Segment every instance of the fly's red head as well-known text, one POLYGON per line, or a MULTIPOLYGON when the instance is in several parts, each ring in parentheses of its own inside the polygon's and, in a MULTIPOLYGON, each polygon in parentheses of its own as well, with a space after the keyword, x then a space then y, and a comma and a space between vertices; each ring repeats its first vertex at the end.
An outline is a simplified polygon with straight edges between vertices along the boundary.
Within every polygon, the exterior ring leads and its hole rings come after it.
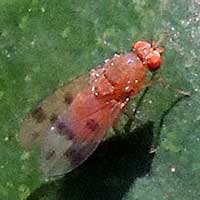
POLYGON ((158 69, 160 66, 162 62, 162 59, 161 54, 163 53, 164 49, 164 48, 157 46, 159 45, 155 42, 153 42, 143 41, 141 40, 134 43, 132 49, 133 47, 133 51, 135 51, 138 56, 142 61, 144 65, 148 67, 149 69, 154 70, 158 69))

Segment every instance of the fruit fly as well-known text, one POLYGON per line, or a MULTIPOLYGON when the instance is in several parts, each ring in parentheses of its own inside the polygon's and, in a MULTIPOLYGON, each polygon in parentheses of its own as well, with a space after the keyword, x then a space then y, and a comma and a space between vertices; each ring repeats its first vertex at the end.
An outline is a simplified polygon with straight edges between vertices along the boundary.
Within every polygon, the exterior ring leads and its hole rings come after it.
POLYGON ((65 174, 77 167, 87 159, 95 150, 105 135, 106 131, 114 125, 118 120, 120 116, 131 97, 136 96, 141 90, 145 84, 146 75, 148 70, 155 70, 159 68, 162 62, 161 54, 165 51, 154 42, 142 41, 142 40, 134 43, 130 52, 115 55, 111 58, 106 60, 104 64, 91 70, 90 74, 82 76, 63 87, 58 89, 53 95, 48 97, 33 110, 23 122, 20 132, 20 140, 23 145, 29 147, 34 144, 40 145, 41 151, 41 168, 48 177, 65 174))

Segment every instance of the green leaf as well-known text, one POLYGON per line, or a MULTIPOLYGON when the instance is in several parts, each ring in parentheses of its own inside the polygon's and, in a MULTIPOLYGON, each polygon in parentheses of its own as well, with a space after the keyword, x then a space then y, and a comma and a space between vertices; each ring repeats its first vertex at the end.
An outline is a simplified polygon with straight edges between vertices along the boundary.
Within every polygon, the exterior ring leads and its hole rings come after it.
MULTIPOLYGON (((198 0, 184 1, 159 0, 149 1, 145 0, 121 1, 74 1, 68 0, 64 1, 20 0, 1 0, 0 5, 0 132, 0 199, 54 199, 68 199, 72 200, 85 199, 122 199, 126 200, 139 199, 164 199, 191 200, 200 197, 199 185, 200 179, 200 137, 199 133, 200 125, 200 71, 199 67, 200 41, 200 5, 198 0), (34 152, 22 148, 17 139, 21 122, 29 111, 41 100, 47 96, 64 83, 91 69, 116 52, 121 52, 129 50, 133 41, 140 39, 159 40, 165 31, 169 36, 162 41, 165 48, 162 68, 158 74, 175 86, 192 92, 191 97, 179 99, 179 95, 158 85, 152 86, 147 93, 138 111, 137 116, 144 124, 130 133, 114 136, 106 140, 97 150, 92 157, 78 169, 59 180, 48 183, 41 179, 39 173, 35 171, 36 159, 34 152), (159 140, 159 146, 155 153, 149 154, 149 148, 153 142, 153 136, 159 140)), ((130 107, 137 103, 138 97, 130 107)))

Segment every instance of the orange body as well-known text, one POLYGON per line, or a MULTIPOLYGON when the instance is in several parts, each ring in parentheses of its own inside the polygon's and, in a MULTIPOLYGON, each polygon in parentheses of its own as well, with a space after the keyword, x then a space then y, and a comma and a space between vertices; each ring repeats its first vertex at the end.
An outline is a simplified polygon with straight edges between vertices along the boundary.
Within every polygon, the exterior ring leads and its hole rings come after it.
POLYGON ((89 140, 94 137, 101 139, 102 137, 102 132, 108 128, 112 127, 113 123, 118 119, 121 112, 129 100, 131 96, 137 95, 143 86, 146 72, 146 68, 138 57, 134 52, 124 54, 116 55, 105 63, 102 67, 92 71, 91 73, 90 84, 82 91, 78 94, 70 106, 68 115, 69 125, 71 129, 75 132, 77 137, 83 140, 89 140))
POLYGON ((70 171, 78 166, 89 157, 89 156, 96 148, 101 141, 108 129, 118 120, 121 113, 131 97, 137 95, 139 91, 143 88, 147 69, 153 70, 158 69, 162 61, 161 56, 163 49, 152 43, 145 41, 139 41, 133 44, 132 51, 122 54, 113 56, 111 59, 105 60, 104 64, 92 70, 88 82, 84 78, 80 78, 72 84, 64 87, 46 100, 32 114, 25 122, 22 131, 23 139, 26 132, 31 130, 31 134, 27 136, 32 143, 38 138, 41 149, 41 165, 43 170, 47 176, 61 175, 70 171), (73 94, 65 96, 68 92, 73 94), (77 84, 81 85, 81 88, 77 87, 77 84), (38 136, 42 133, 42 137, 38 136), (66 110, 66 103, 68 106, 66 110))

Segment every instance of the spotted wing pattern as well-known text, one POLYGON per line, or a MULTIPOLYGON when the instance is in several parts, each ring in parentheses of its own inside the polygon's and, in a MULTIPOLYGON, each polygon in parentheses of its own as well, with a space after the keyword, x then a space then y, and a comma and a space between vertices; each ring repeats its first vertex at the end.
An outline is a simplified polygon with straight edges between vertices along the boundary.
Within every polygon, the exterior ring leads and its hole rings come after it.
POLYGON ((39 147, 41 152, 40 159, 40 166, 46 177, 53 177, 58 175, 62 175, 72 170, 78 166, 89 157, 89 156, 96 148, 106 133, 107 129, 111 127, 114 119, 119 116, 120 110, 120 105, 116 101, 107 103, 101 101, 97 101, 94 95, 90 91, 86 89, 86 92, 80 92, 89 87, 88 83, 89 75, 83 75, 61 88, 56 90, 54 94, 48 97, 44 100, 30 113, 28 115, 23 122, 20 131, 19 140, 22 145, 28 149, 32 149, 33 145, 39 147))

